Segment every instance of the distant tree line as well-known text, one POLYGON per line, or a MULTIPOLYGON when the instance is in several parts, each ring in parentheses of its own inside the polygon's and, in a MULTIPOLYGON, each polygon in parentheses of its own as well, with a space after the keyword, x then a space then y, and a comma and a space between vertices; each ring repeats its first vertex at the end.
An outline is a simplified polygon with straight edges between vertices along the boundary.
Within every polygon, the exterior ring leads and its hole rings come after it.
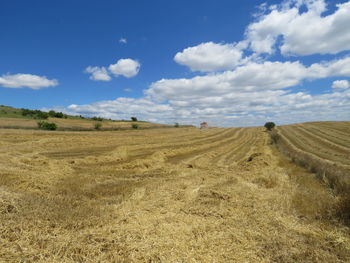
POLYGON ((91 119, 95 121, 103 121, 103 118, 99 117, 92 117, 91 119))
POLYGON ((56 112, 52 110, 48 112, 46 112, 39 110, 21 109, 21 112, 22 116, 33 117, 31 118, 38 119, 48 119, 49 117, 58 118, 67 118, 67 115, 66 115, 61 112, 56 112))
MULTIPOLYGON (((69 116, 74 118, 75 117, 83 119, 89 119, 91 120, 100 122, 106 120, 112 121, 116 121, 118 120, 114 120, 95 116, 91 117, 85 117, 81 115, 75 116, 67 115, 61 112, 57 112, 53 110, 48 111, 50 112, 46 112, 39 110, 33 110, 22 108, 21 111, 22 116, 30 117, 36 119, 40 119, 45 120, 49 118, 49 117, 54 118, 68 118, 69 116)), ((136 122, 138 121, 137 117, 134 116, 130 118, 132 122, 136 122)), ((128 121, 126 120, 120 120, 123 121, 128 121)))
POLYGON ((50 117, 59 118, 67 118, 67 115, 66 115, 61 112, 56 112, 52 110, 51 109, 48 113, 50 117))

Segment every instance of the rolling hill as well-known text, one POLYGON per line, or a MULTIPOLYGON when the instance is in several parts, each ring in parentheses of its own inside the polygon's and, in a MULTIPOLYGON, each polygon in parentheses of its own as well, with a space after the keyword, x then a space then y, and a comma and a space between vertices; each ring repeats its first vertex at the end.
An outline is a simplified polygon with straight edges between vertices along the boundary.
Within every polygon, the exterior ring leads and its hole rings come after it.
MULTIPOLYGON (((101 125, 100 130, 116 130, 131 129, 133 124, 137 125, 139 129, 160 128, 167 128, 172 127, 171 125, 159 124, 143 121, 119 120, 114 120, 96 117, 90 117, 76 116, 61 114, 61 115, 57 114, 60 118, 54 117, 49 117, 45 120, 56 123, 58 130, 90 131, 95 129, 95 124, 100 123, 101 125)), ((38 118, 38 113, 42 113, 42 111, 34 110, 29 110, 10 107, 8 106, 0 105, 0 128, 9 128, 32 129, 37 129, 38 127, 37 122, 43 119, 39 116, 38 118), (29 111, 29 114, 23 114, 24 111, 29 111)))

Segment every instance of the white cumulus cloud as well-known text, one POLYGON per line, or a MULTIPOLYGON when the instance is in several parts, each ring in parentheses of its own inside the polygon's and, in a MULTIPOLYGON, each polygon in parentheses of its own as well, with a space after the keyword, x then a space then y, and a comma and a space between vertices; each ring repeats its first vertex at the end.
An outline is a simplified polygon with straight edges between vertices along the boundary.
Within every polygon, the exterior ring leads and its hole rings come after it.
POLYGON ((56 110, 71 114, 80 114, 88 116, 99 116, 116 119, 130 119, 131 116, 137 116, 139 120, 144 120, 162 123, 170 123, 179 122, 183 124, 198 124, 203 120, 208 121, 210 125, 217 126, 240 126, 261 125, 270 120, 275 122, 279 125, 288 123, 308 121, 335 120, 349 120, 350 102, 350 89, 340 90, 331 93, 316 95, 311 95, 305 92, 295 92, 276 90, 271 90, 252 92, 234 92, 221 96, 216 96, 188 99, 171 100, 166 103, 158 103, 146 98, 135 99, 133 98, 120 98, 108 101, 102 101, 90 104, 80 105, 71 105, 67 107, 61 107, 53 108, 56 110))
POLYGON ((258 53, 273 53, 275 48, 280 49, 281 53, 287 55, 335 54, 350 49, 350 31, 349 27, 350 21, 350 1, 337 5, 337 9, 334 13, 324 16, 323 13, 328 10, 325 0, 290 0, 279 6, 274 6, 270 7, 270 12, 267 14, 260 15, 258 21, 249 25, 246 33, 246 37, 250 42, 252 50, 258 53), (300 8, 306 6, 307 12, 301 12, 300 8), (281 44, 277 42, 279 36, 282 36, 281 44))
MULTIPOLYGON (((211 125, 226 126, 239 126, 260 125, 269 120, 282 124, 294 122, 322 120, 344 120, 349 119, 350 105, 350 89, 335 88, 330 93, 310 95, 307 91, 301 92, 292 91, 291 87, 299 84, 304 80, 310 81, 329 77, 344 76, 350 77, 350 58, 346 57, 337 60, 313 64, 307 67, 300 62, 273 62, 267 61, 262 63, 250 62, 231 71, 185 79, 165 79, 154 82, 145 92, 145 97, 137 99, 131 98, 119 98, 115 100, 98 102, 84 105, 72 105, 66 108, 57 109, 71 114, 96 115, 118 119, 128 119, 132 116, 136 116, 140 119, 163 123, 170 123, 177 122, 189 124, 195 124, 206 119, 211 125)), ((341 81, 337 84, 345 82, 341 81)))
POLYGON ((184 49, 182 52, 178 52, 173 59, 178 63, 182 65, 188 66, 192 71, 199 71, 206 72, 222 70, 227 70, 235 68, 238 65, 243 63, 244 61, 242 58, 243 53, 242 50, 245 46, 243 42, 238 44, 223 44, 211 42, 208 42, 184 49))
POLYGON ((199 76, 187 79, 163 79, 151 84, 150 89, 145 91, 146 94, 160 101, 164 101, 174 99, 181 99, 208 98, 214 96, 227 96, 233 92, 253 92, 271 90, 280 90, 295 86, 299 84, 306 79, 320 79, 328 77, 344 76, 349 78, 350 74, 350 57, 346 57, 341 59, 327 62, 315 63, 308 67, 299 62, 274 62, 266 61, 262 63, 251 62, 245 65, 239 67, 232 71, 228 71, 211 75, 199 76))
POLYGON ((105 67, 99 67, 95 66, 95 67, 90 66, 85 69, 86 74, 87 73, 89 73, 91 74, 90 78, 91 80, 100 81, 110 81, 111 79, 111 78, 107 71, 105 67))
POLYGON ((57 86, 58 85, 58 81, 54 79, 51 80, 44 76, 40 76, 29 74, 22 74, 18 73, 20 74, 12 74, 14 75, 6 74, 1 76, 0 79, 0 85, 6 88, 21 88, 40 89, 53 86, 57 86))
POLYGON ((119 59, 116 64, 111 64, 108 69, 111 72, 116 76, 121 75, 125 77, 130 78, 136 76, 138 73, 141 65, 140 64, 138 61, 128 58, 126 59, 119 59))
POLYGON ((348 89, 350 85, 348 81, 346 80, 337 80, 333 82, 332 87, 334 89, 348 89))

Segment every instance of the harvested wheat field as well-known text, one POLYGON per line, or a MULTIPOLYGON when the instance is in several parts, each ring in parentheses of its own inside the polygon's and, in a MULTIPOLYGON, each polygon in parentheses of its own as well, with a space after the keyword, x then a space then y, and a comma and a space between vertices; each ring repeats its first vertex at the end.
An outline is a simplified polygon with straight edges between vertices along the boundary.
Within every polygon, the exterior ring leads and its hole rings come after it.
POLYGON ((329 184, 333 188, 342 193, 349 193, 350 185, 350 122, 315 122, 311 123, 307 123, 278 127, 275 136, 278 144, 281 150, 292 158, 298 163, 319 174, 322 180, 329 184))
MULTIPOLYGON (((315 175, 285 159, 270 142, 269 134, 261 128, 216 128, 205 130, 193 128, 171 128, 164 129, 106 132, 49 132, 33 130, 0 129, 0 262, 350 262, 350 232, 346 224, 338 217, 339 197, 315 175)), ((336 149, 345 154, 348 149, 347 124, 334 128, 329 124, 323 124, 324 128, 317 130, 318 125, 300 126, 293 130, 287 127, 280 130, 290 140, 301 133, 308 145, 322 138, 321 148, 328 145, 332 156, 344 166, 349 162, 335 155, 336 149)), ((331 155, 322 152, 322 159, 331 155)))

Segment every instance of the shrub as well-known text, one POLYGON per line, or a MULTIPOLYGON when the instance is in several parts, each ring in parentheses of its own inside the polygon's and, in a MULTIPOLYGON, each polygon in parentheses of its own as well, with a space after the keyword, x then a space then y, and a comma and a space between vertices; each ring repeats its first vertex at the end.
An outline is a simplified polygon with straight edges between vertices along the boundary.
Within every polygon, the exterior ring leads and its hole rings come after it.
POLYGON ((99 117, 92 117, 91 119, 95 121, 103 121, 103 118, 99 117))
POLYGON ((134 129, 138 129, 139 127, 139 125, 137 124, 132 124, 132 126, 130 126, 134 129))
POLYGON ((51 109, 48 113, 50 117, 54 117, 54 116, 56 112, 52 110, 51 109))
POLYGON ((102 125, 103 124, 99 122, 94 124, 94 129, 99 130, 101 129, 102 125))
POLYGON ((57 125, 55 123, 43 121, 40 121, 36 124, 38 124, 39 129, 48 130, 55 130, 57 129, 57 125))
POLYGON ((48 112, 48 115, 51 117, 60 118, 64 118, 65 115, 61 112, 56 112, 52 110, 48 112))
POLYGON ((34 111, 27 109, 21 109, 21 112, 23 116, 33 116, 34 115, 34 111))
POLYGON ((131 117, 131 120, 136 122, 137 120, 138 122, 137 118, 138 117, 131 117))
POLYGON ((34 118, 39 119, 48 119, 49 115, 47 112, 38 111, 35 116, 34 118))
POLYGON ((266 122, 264 126, 268 131, 270 131, 275 127, 275 123, 273 122, 266 122))
POLYGON ((174 127, 178 128, 179 127, 180 127, 179 123, 176 122, 174 125, 174 127))

